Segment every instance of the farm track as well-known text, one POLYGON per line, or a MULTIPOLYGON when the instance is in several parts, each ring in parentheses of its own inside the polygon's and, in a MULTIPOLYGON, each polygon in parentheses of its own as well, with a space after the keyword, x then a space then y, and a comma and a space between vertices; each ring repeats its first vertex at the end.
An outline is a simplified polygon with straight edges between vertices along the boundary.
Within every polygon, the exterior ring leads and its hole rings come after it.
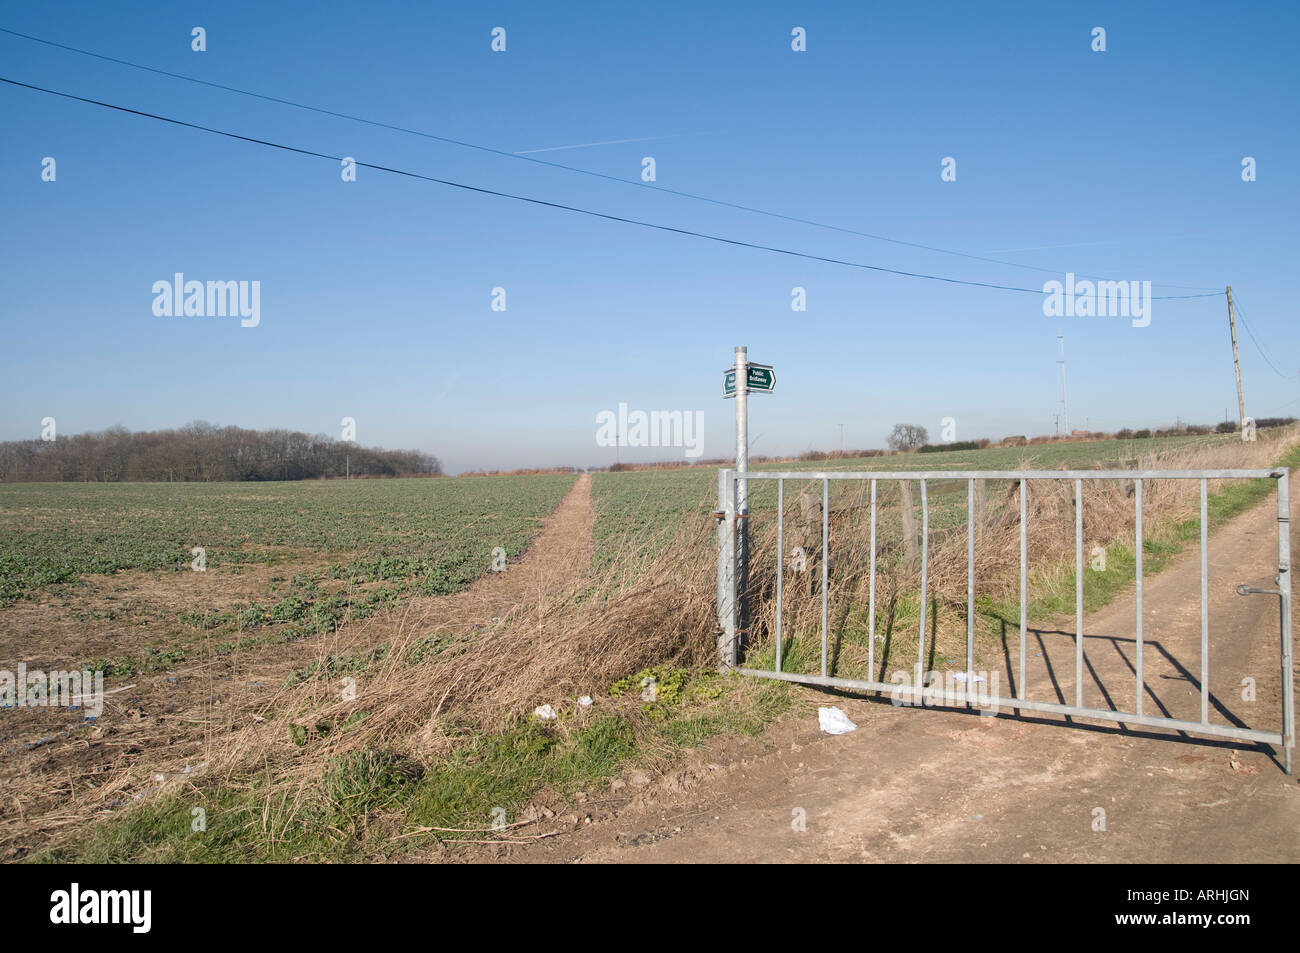
MULTIPOLYGON (((1300 856, 1300 784, 1283 773, 1271 748, 1221 740, 1176 740, 1167 732, 1087 722, 1071 727, 1051 715, 981 717, 967 711, 901 709, 881 700, 800 689, 795 712, 757 740, 715 739, 681 768, 655 780, 635 773, 618 812, 530 846, 485 848, 464 857, 512 862, 949 862, 1294 863, 1300 856), (817 727, 817 706, 839 705, 860 728, 846 736, 826 736, 817 727), (793 829, 800 812, 806 817, 806 831, 793 829)), ((1210 543, 1211 721, 1274 728, 1281 722, 1276 599, 1235 595, 1237 582, 1266 587, 1276 566, 1275 505, 1269 499, 1215 533, 1210 543), (1242 677, 1256 679, 1257 699, 1247 703, 1240 692, 1242 677)), ((1195 546, 1145 585, 1147 712, 1199 719, 1199 553, 1195 546)), ((1085 619, 1085 705, 1130 708, 1133 702, 1133 596, 1130 592, 1085 619)), ((1038 628, 1030 637, 1030 698, 1073 701, 1074 619, 1038 628)), ((1014 671, 1017 660, 1011 647, 1005 663, 1014 671)))
POLYGON ((401 633, 463 638, 546 596, 548 591, 568 588, 588 571, 591 560, 593 515, 590 474, 579 477, 522 556, 500 572, 488 572, 462 591, 448 595, 409 598, 396 608, 344 626, 331 634, 240 650, 205 662, 185 663, 175 670, 106 681, 105 711, 89 734, 68 732, 68 713, 55 708, 7 712, 0 769, 0 860, 17 860, 46 839, 127 803, 148 789, 138 778, 171 777, 205 761, 212 738, 253 723, 286 699, 286 682, 295 671, 333 655, 371 650, 401 633))

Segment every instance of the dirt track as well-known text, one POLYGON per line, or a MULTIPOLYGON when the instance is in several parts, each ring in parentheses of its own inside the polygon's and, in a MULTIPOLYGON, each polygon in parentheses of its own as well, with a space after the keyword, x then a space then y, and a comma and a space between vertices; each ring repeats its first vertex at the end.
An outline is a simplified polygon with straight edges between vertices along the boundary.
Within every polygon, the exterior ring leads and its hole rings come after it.
MULTIPOLYGON (((500 859, 518 862, 736 862, 823 861, 949 862, 1295 862, 1300 859, 1300 784, 1283 773, 1271 749, 1221 741, 1172 741, 1168 732, 1091 724, 1066 725, 1056 716, 984 717, 966 711, 897 709, 888 702, 801 689, 797 712, 759 741, 718 743, 683 770, 636 788, 634 802, 611 819, 523 848, 501 849, 500 859), (856 732, 833 737, 818 732, 817 705, 838 705, 860 726, 856 732), (801 811, 807 830, 793 829, 801 811)), ((1270 499, 1210 538, 1211 722, 1274 729, 1281 723, 1277 598, 1235 595, 1236 583, 1269 586, 1276 567, 1275 504, 1270 499), (1257 700, 1243 701, 1241 683, 1247 676, 1256 680, 1257 700)), ((1199 721, 1199 556, 1195 548, 1144 586, 1146 712, 1199 721)), ((1129 594, 1086 620, 1085 705, 1132 709, 1135 682, 1132 671, 1135 603, 1129 594)), ((1028 680, 1032 699, 1074 701, 1074 622, 1030 636, 1028 680)), ((1017 668, 1018 632, 1008 633, 1007 668, 1017 668)))

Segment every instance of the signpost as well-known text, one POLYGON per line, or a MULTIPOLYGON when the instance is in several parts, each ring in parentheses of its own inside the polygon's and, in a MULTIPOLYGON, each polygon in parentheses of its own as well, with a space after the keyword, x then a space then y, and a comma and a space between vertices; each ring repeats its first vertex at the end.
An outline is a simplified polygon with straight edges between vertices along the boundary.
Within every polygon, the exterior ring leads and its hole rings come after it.
MULTIPOLYGON (((748 363, 748 369, 746 390, 750 392, 773 393, 775 384, 775 377, 772 366, 748 363)), ((737 373, 736 368, 726 370, 724 377, 724 398, 736 397, 736 388, 735 384, 737 373)))
POLYGON ((734 579, 737 602, 732 617, 735 621, 734 630, 720 635, 720 649, 724 666, 735 666, 738 655, 739 643, 743 641, 748 625, 746 602, 744 595, 747 579, 748 533, 748 489, 746 475, 748 468, 748 393, 773 393, 775 385, 775 375, 772 366, 747 362, 747 347, 738 345, 735 349, 735 365, 724 373, 723 397, 736 399, 736 456, 735 537, 734 579))

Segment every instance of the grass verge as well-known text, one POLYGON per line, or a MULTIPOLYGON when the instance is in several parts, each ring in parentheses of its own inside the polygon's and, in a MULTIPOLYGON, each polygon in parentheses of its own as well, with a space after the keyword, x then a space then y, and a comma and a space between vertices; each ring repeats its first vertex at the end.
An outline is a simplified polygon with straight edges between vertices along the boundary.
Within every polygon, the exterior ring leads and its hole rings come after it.
MULTIPOLYGON (((292 789, 255 775, 242 781, 211 781, 174 787, 82 829, 70 839, 30 858, 45 863, 155 862, 160 863, 336 862, 398 859, 436 840, 494 839, 493 824, 507 825, 503 838, 528 805, 540 799, 563 805, 601 788, 633 766, 661 770, 713 736, 758 734, 792 705, 789 685, 684 669, 646 669, 619 681, 589 709, 575 708, 552 721, 521 717, 494 734, 468 734, 452 753, 425 764, 392 751, 345 748, 325 758, 320 776, 292 789), (649 677, 664 690, 648 693, 643 684, 649 677)), ((322 736, 345 739, 347 724, 309 741, 305 730, 295 743, 319 743, 322 736)))

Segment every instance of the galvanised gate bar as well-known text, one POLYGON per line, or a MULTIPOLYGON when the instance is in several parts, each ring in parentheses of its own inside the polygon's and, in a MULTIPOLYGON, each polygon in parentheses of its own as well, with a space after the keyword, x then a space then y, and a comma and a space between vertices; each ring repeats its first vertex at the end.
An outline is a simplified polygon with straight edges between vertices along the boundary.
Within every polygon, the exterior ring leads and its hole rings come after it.
MULTIPOLYGON (((718 475, 718 646, 720 666, 751 676, 859 691, 894 692, 899 684, 830 676, 827 671, 829 528, 830 481, 867 481, 870 485, 870 530, 868 672, 875 671, 877 486, 880 481, 919 481, 922 518, 920 556, 920 612, 918 660, 924 656, 929 555, 929 484, 940 481, 967 481, 967 673, 974 669, 975 573, 975 524, 972 518, 977 480, 1018 481, 1020 563, 1019 672, 1014 699, 991 696, 986 701, 995 706, 1152 727, 1275 745, 1282 749, 1286 773, 1292 774, 1295 737, 1292 637, 1288 468, 1203 470, 1070 470, 845 472, 837 471, 742 471, 720 468, 718 475), (1279 597, 1282 724, 1280 732, 1210 723, 1209 652, 1208 481, 1212 479, 1270 479, 1276 481, 1278 559, 1275 590, 1236 586, 1239 595, 1271 594, 1279 597), (1200 481, 1200 719, 1196 722, 1144 713, 1143 630, 1143 483, 1154 479, 1200 481), (1084 593, 1083 484, 1085 480, 1133 481, 1135 510, 1136 684, 1133 711, 1091 708, 1083 706, 1083 643, 1084 593), (1026 698, 1027 568, 1027 484, 1028 480, 1074 481, 1076 615, 1074 705, 1026 698), (821 529, 821 650, 819 675, 782 672, 782 606, 785 481, 822 482, 821 529), (745 483, 757 480, 777 481, 775 658, 773 671, 740 667, 739 650, 749 620, 744 595, 749 556, 746 525, 749 519, 745 483)), ((960 706, 972 701, 967 693, 927 690, 926 695, 960 706)))

